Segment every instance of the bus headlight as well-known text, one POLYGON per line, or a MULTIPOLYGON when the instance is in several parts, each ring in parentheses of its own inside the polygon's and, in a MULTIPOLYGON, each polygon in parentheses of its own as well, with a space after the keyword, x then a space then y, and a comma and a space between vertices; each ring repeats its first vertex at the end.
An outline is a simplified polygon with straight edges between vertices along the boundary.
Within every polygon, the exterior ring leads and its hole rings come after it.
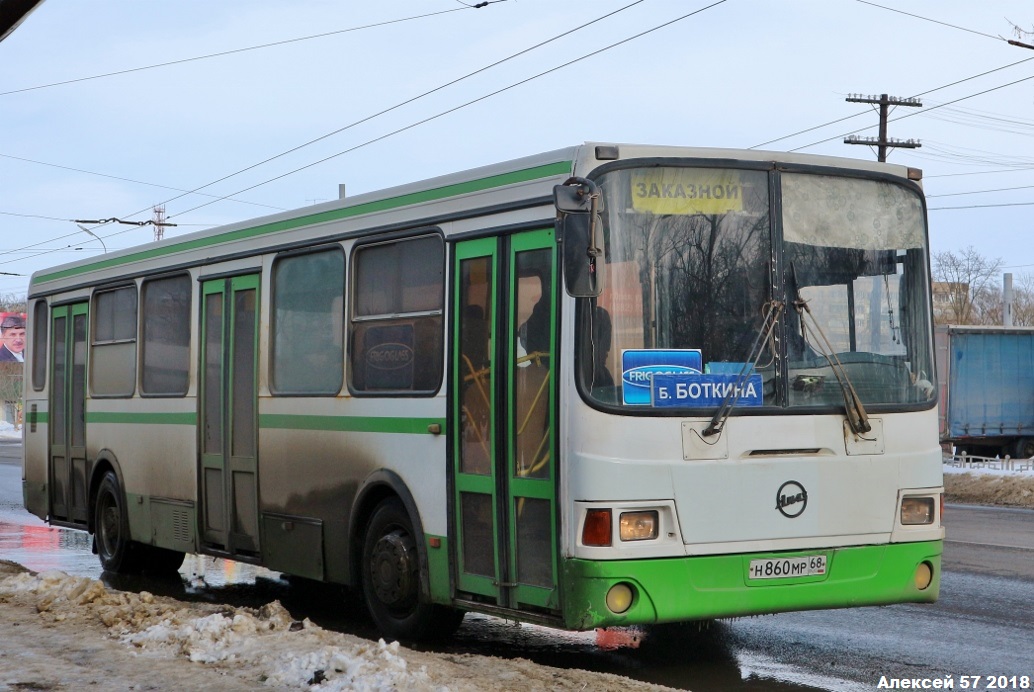
POLYGON ((900 520, 902 525, 917 525, 932 524, 935 516, 934 507, 934 497, 903 497, 901 507, 900 520))
POLYGON ((658 513, 655 509, 650 511, 626 512, 620 514, 619 523, 619 536, 621 541, 637 541, 655 539, 658 535, 658 513))

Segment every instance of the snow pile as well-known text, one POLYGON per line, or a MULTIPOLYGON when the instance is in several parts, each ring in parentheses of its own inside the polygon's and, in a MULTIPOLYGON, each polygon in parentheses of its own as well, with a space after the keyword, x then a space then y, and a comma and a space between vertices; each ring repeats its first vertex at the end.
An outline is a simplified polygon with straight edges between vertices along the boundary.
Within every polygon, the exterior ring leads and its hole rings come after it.
POLYGON ((18 441, 22 439, 22 429, 7 421, 0 421, 0 440, 7 440, 18 441))
POLYGON ((25 572, 0 579, 0 600, 17 595, 34 597, 37 611, 52 622, 94 617, 104 624, 114 636, 139 655, 170 658, 182 656, 193 662, 212 665, 226 665, 253 670, 257 680, 274 687, 328 691, 343 690, 371 691, 404 689, 433 692, 449 688, 432 683, 425 668, 411 672, 396 643, 374 642, 324 630, 307 620, 295 622, 278 601, 256 609, 182 603, 143 592, 139 594, 111 591, 97 580, 72 577, 56 570, 35 574, 25 572))
POLYGON ((990 465, 974 466, 957 466, 946 464, 943 467, 946 500, 954 503, 1034 508, 1034 473, 1027 470, 1011 470, 1007 468, 994 468, 990 465))

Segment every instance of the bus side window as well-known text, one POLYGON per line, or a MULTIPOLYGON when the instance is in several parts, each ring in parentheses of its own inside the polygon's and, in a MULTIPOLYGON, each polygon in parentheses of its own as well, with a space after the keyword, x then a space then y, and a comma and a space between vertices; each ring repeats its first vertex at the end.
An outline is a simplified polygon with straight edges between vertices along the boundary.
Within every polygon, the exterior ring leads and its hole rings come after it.
POLYGON ((278 395, 336 395, 342 386, 344 357, 343 338, 345 255, 337 246, 303 254, 285 255, 277 260, 273 267, 272 282, 273 305, 271 331, 272 352, 270 388, 278 395))
POLYGON ((96 396, 129 397, 133 395, 136 381, 137 299, 137 285, 132 285, 109 290, 97 291, 93 298, 93 327, 90 356, 90 372, 88 380, 92 394, 96 396))
POLYGON ((364 245, 357 248, 353 257, 353 292, 351 318, 350 387, 356 393, 433 392, 439 388, 442 379, 444 284, 444 243, 439 235, 425 235, 396 241, 364 245))
POLYGON ((142 346, 141 351, 142 367, 141 388, 143 393, 153 395, 182 396, 187 393, 189 384, 191 320, 191 293, 193 282, 188 274, 144 281, 142 288, 142 346))

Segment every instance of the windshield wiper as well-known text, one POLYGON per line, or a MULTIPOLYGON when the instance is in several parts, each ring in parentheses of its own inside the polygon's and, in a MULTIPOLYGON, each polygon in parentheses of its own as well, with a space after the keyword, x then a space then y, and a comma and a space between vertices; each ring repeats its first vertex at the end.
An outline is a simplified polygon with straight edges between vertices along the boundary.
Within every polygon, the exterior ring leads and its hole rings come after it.
POLYGON ((845 368, 838 358, 834 349, 810 310, 808 303, 800 294, 795 265, 791 263, 791 278, 795 299, 793 304, 798 313, 802 329, 802 335, 809 344, 814 343, 806 337, 807 332, 818 337, 819 353, 829 364, 840 386, 845 402, 845 416, 849 426, 854 434, 859 435, 870 432, 871 428, 867 413, 862 402, 848 376, 845 368))
POLYGON ((711 419, 710 423, 701 434, 705 437, 719 434, 723 431, 725 423, 736 404, 739 394, 747 380, 754 372, 764 350, 765 344, 769 343, 775 328, 785 307, 784 302, 772 300, 765 304, 763 321, 759 329, 746 361, 733 386, 727 389, 722 404, 711 419))

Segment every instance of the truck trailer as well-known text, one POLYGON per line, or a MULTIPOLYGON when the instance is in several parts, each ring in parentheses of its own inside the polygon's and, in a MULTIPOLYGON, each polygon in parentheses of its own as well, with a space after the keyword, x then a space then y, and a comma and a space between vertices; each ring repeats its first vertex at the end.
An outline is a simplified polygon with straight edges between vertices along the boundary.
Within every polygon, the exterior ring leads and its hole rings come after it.
POLYGON ((939 425, 941 444, 959 453, 982 456, 1034 457, 1034 327, 937 326, 935 338, 939 386, 939 425))

